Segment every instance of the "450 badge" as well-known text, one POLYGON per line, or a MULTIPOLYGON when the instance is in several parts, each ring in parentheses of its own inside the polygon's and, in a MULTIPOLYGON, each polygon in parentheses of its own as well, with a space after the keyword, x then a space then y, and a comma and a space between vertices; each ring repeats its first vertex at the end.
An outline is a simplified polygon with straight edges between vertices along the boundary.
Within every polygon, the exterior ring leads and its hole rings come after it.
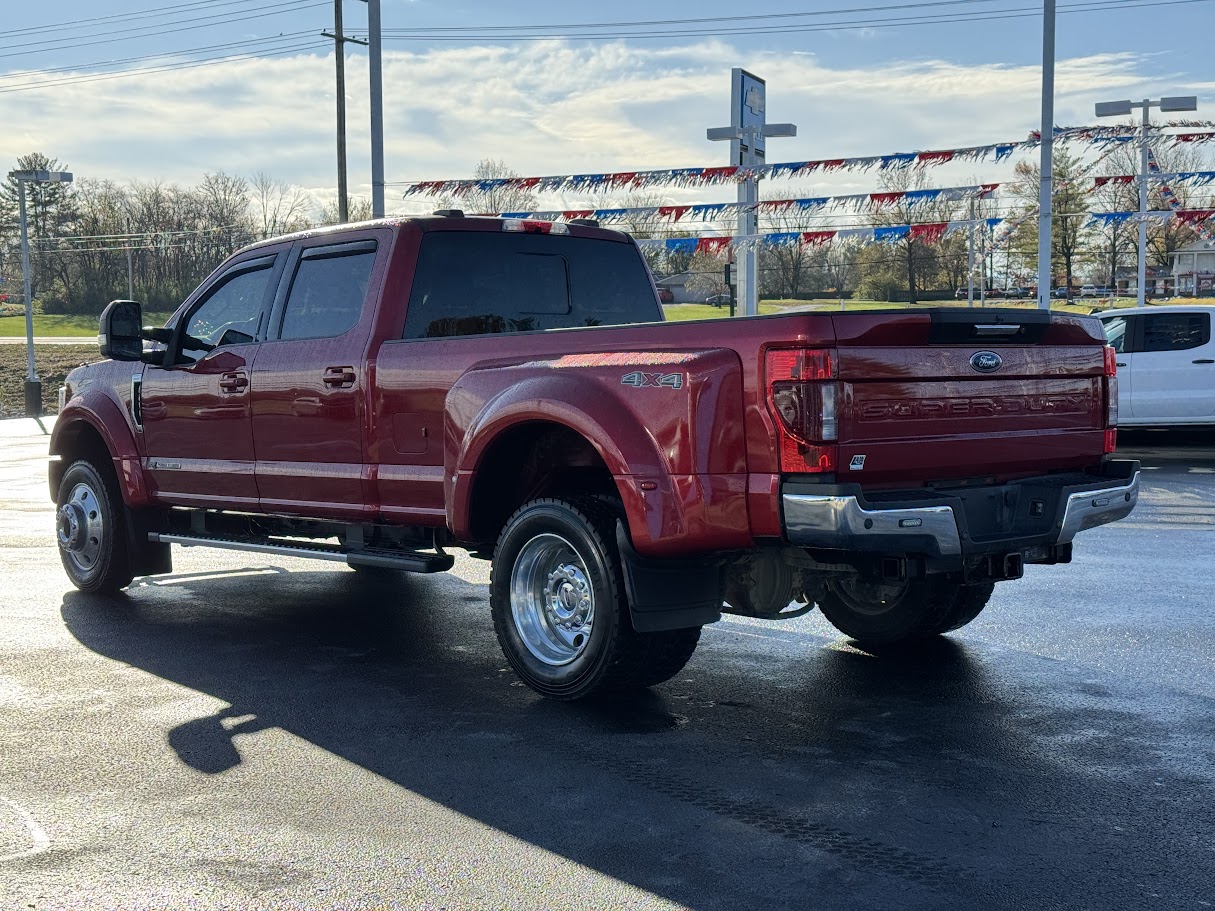
POLYGON ((661 387, 678 389, 683 387, 683 373, 670 373, 666 374, 642 372, 633 372, 622 376, 621 384, 637 387, 661 387))

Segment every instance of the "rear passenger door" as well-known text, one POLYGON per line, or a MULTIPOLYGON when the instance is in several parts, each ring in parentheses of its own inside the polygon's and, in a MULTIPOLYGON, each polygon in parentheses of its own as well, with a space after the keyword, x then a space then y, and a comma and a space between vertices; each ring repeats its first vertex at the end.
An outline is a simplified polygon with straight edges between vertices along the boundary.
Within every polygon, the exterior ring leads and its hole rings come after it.
POLYGON ((1196 310, 1192 312, 1174 312, 1143 314, 1137 318, 1139 326, 1131 370, 1132 376, 1131 413, 1136 421, 1171 423, 1194 423, 1206 421, 1215 413, 1215 359, 1211 352, 1211 315, 1208 311, 1196 310))
POLYGON ((383 232, 370 231, 335 239, 323 236, 300 242, 293 251, 271 315, 270 331, 254 362, 251 379, 252 430, 261 508, 266 511, 324 516, 357 521, 370 516, 365 486, 367 358, 379 278, 389 245, 383 232))

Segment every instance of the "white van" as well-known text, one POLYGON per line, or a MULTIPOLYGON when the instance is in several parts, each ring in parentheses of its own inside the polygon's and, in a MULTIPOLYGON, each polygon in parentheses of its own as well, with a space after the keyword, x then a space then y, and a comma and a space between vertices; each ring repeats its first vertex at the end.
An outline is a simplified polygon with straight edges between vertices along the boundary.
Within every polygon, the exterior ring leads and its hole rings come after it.
POLYGON ((1119 426, 1215 426, 1215 342, 1212 338, 1212 323, 1215 318, 1215 307, 1183 306, 1159 306, 1103 312, 1096 314, 1102 321, 1108 341, 1116 350, 1119 391, 1119 426))

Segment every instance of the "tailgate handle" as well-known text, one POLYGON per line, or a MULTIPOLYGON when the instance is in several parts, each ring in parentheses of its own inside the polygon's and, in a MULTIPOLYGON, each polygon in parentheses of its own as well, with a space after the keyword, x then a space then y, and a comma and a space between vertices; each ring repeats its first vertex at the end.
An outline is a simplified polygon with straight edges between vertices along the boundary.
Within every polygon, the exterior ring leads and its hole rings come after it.
POLYGON ((1008 336, 1015 335, 1021 331, 1021 324, 976 324, 974 327, 974 335, 979 336, 1008 336))

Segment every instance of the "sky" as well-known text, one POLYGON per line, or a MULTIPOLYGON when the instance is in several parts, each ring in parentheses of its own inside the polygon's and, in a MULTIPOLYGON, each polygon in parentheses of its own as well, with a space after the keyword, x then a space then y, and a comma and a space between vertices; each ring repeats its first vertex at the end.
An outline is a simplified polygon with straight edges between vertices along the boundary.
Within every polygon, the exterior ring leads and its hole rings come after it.
MULTIPOLYGON (((768 162, 883 154, 1020 140, 1040 124, 1041 0, 755 0, 749 3, 618 0, 610 6, 583 2, 463 0, 382 0, 387 211, 425 211, 426 204, 401 198, 401 183, 470 176, 479 159, 497 158, 522 175, 545 175, 726 164, 725 144, 706 141, 705 128, 729 122, 730 68, 739 65, 767 79, 768 121, 797 123, 797 137, 769 140, 768 162), (587 41, 587 23, 607 37, 587 41)), ((6 3, 0 40, 0 163, 36 150, 60 160, 80 178, 196 185, 208 171, 250 177, 259 172, 304 188, 318 200, 333 196, 336 185, 333 43, 319 34, 333 28, 333 0, 188 0, 169 6, 165 0, 62 0, 53 6, 6 3), (198 63, 235 54, 243 59, 198 63)), ((1094 101, 1194 93, 1201 99, 1197 118, 1215 120, 1215 79, 1208 46, 1215 29, 1215 0, 1059 0, 1056 124, 1091 124, 1094 101)), ((366 50, 348 43, 346 65, 350 192, 368 195, 370 183, 366 50)), ((1008 179, 1011 164, 949 165, 933 175, 940 185, 1008 179)), ((822 177, 815 194, 877 190, 873 173, 822 177)), ((366 35, 366 3, 344 0, 346 34, 366 35)), ((547 204, 575 206, 583 200, 562 197, 547 204)))

